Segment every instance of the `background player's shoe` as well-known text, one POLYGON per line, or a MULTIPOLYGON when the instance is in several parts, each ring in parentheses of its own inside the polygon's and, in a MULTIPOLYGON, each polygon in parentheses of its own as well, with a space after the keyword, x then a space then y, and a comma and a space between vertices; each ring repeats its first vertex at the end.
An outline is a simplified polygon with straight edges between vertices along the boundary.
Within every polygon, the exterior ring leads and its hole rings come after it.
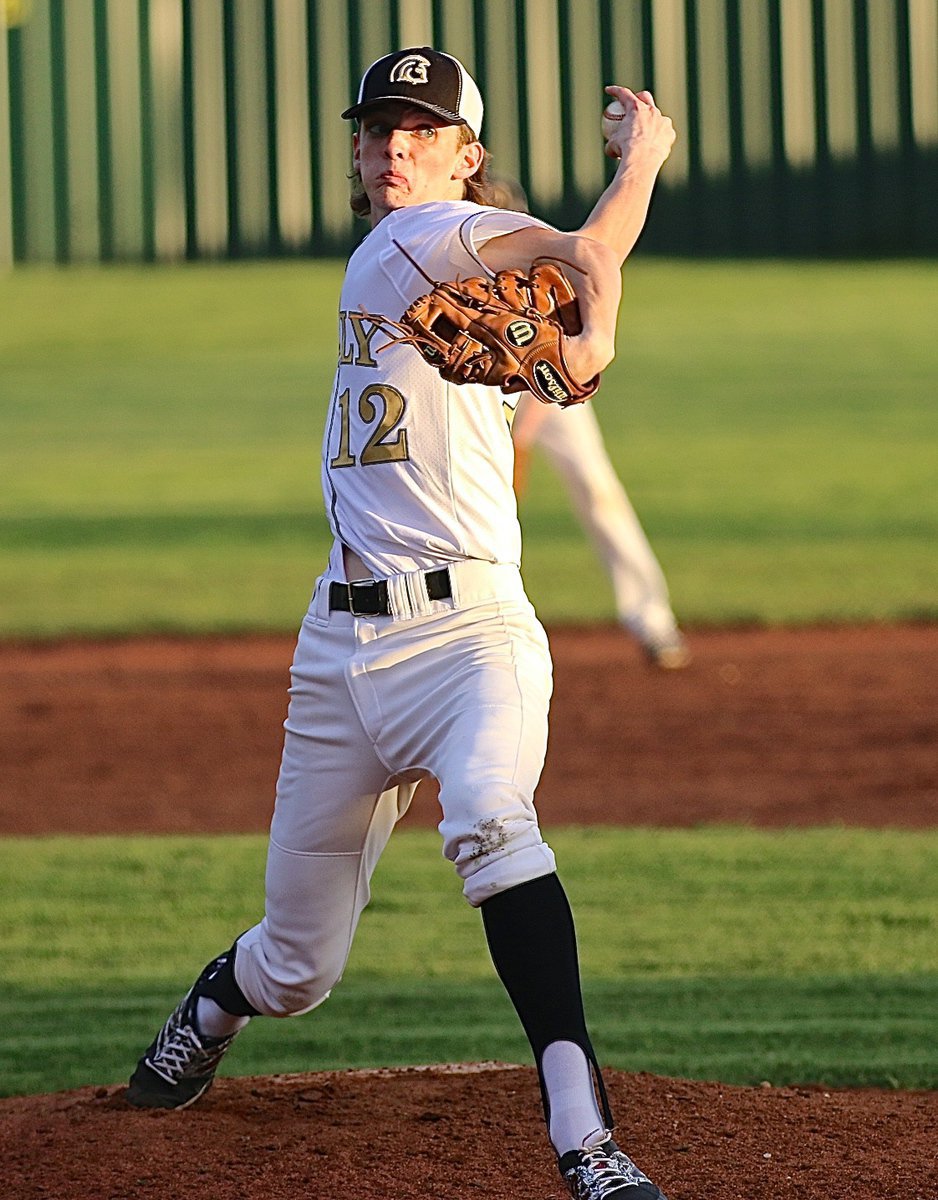
POLYGON ((207 965, 192 988, 172 1013, 138 1063, 130 1080, 126 1100, 136 1107, 179 1109, 184 1108, 198 1100, 212 1084, 217 1067, 237 1034, 218 1038, 202 1035, 196 1021, 196 1008, 201 992, 201 985, 217 973, 226 956, 222 956, 207 965))
POLYGON ((690 651, 681 633, 675 629, 667 634, 646 637, 642 641, 642 647, 650 664, 662 670, 676 670, 685 668, 691 661, 690 651))
POLYGON ((648 607, 640 613, 625 615, 620 614, 619 620, 624 630, 636 640, 650 665, 662 670, 679 670, 689 665, 692 656, 684 638, 679 629, 674 615, 667 606, 648 607))
POLYGON ((667 1200, 664 1194, 618 1147, 610 1137, 597 1146, 564 1154, 559 1161, 560 1172, 574 1200, 667 1200))

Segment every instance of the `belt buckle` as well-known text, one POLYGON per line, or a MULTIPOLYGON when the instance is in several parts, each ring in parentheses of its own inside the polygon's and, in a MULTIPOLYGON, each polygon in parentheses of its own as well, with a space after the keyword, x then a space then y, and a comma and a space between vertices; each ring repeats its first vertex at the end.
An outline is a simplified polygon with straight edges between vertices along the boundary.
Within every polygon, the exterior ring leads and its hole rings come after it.
POLYGON ((380 614, 380 610, 377 580, 357 580, 349 582, 349 602, 352 615, 357 616, 371 616, 380 614), (362 594, 361 607, 357 601, 358 593, 362 594))

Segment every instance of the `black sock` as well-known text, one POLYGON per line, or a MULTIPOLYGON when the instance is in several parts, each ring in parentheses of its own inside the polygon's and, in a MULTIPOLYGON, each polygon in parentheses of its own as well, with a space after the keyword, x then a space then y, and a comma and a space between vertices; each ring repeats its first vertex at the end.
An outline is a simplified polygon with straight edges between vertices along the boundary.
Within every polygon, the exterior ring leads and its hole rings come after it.
POLYGON ((502 892, 481 903, 481 912, 492 960, 520 1019, 533 1050, 541 1082, 545 1111, 549 1120, 549 1106, 541 1072, 541 1058, 546 1047, 556 1041, 570 1041, 581 1047, 592 1066, 607 1128, 612 1128, 612 1116, 586 1026, 581 990, 574 923, 567 896, 556 874, 549 874, 502 892))

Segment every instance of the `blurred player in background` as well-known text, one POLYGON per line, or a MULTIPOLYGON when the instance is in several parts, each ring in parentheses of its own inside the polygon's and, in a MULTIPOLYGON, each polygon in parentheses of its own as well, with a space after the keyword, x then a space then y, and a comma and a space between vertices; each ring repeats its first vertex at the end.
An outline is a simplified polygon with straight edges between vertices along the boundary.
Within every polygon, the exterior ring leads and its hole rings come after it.
MULTIPOLYGON (((608 455, 592 403, 565 408, 541 403, 526 392, 517 406, 512 427, 515 456, 514 488, 520 499, 525 488, 532 447, 540 447, 563 480, 579 518, 594 543, 612 583, 617 617, 622 626, 637 640, 652 665, 669 671, 687 666, 691 656, 674 615, 664 574, 608 455)), ((493 203, 500 208, 529 212, 527 198, 521 184, 507 175, 492 178, 493 203)))

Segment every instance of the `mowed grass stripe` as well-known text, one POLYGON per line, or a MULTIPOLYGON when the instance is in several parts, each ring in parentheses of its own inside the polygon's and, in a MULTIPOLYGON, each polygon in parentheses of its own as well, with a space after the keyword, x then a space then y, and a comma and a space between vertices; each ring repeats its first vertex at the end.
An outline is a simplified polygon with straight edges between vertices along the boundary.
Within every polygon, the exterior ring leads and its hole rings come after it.
MULTIPOLYGON (((588 1009, 604 1061, 617 1066, 735 1082, 814 1082, 938 1087, 938 987, 938 833, 831 829, 778 832, 718 827, 693 830, 549 830, 576 911, 588 1009)), ((119 1080, 203 962, 260 912, 264 838, 61 838, 8 840, 0 845, 0 889, 5 917, 0 942, 6 984, 0 998, 0 1055, 7 1092, 44 1090, 119 1080)), ((343 983, 322 1010, 294 1022, 255 1022, 229 1067, 237 1074, 494 1057, 527 1062, 525 1043, 488 960, 478 914, 467 907, 432 830, 396 833, 382 861, 343 983)))
MULTIPOLYGON (((938 831, 831 829, 773 831, 717 827, 692 830, 565 828, 547 831, 578 917, 585 973, 602 978, 719 975, 899 974, 938 970, 938 831)), ((266 839, 258 836, 10 839, 0 845, 0 893, 7 918, 0 939, 8 985, 81 985, 91 978, 123 984, 188 978, 193 958, 209 956, 236 931, 254 923, 261 910, 266 839), (143 937, 148 947, 146 962, 138 949, 143 937)), ((492 970, 482 950, 479 916, 462 901, 459 879, 441 856, 439 839, 432 830, 400 830, 392 839, 375 876, 372 903, 364 915, 349 970, 371 978, 488 978, 492 970)))
MULTIPOLYGON (((938 1087, 938 1050, 934 1037, 938 974, 918 976, 652 980, 586 980, 587 1013, 602 1062, 623 1069, 743 1084, 823 1083, 831 1086, 938 1087)), ((241 1075, 491 1059, 527 1063, 531 1055, 504 992, 496 981, 365 981, 351 973, 327 1003, 313 1013, 291 1021, 254 1021, 223 1066, 222 1074, 241 1075)), ((3 1095, 113 1083, 123 1080, 179 995, 182 984, 173 989, 127 991, 118 1004, 103 988, 49 993, 17 988, 0 998, 3 1095)))

